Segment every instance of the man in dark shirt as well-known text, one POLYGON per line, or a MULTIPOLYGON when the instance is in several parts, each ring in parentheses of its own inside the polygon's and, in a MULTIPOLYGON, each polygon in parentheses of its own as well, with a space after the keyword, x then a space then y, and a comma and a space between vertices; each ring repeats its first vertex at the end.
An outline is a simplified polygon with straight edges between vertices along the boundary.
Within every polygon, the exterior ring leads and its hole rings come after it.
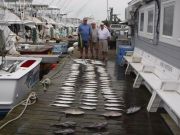
POLYGON ((84 18, 83 21, 82 25, 81 23, 78 29, 78 34, 80 38, 80 45, 81 43, 80 48, 80 56, 81 54, 80 58, 83 58, 83 50, 85 47, 85 57, 87 60, 88 56, 88 49, 91 38, 91 32, 92 34, 91 30, 91 26, 87 24, 87 20, 88 22, 87 18, 84 18))

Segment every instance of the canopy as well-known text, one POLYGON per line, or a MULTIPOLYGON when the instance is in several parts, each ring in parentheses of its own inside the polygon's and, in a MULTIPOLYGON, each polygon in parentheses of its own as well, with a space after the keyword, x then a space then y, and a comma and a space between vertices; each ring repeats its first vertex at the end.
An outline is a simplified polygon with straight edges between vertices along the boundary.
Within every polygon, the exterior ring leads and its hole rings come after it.
POLYGON ((22 21, 18 16, 6 9, 0 9, 0 14, 1 12, 0 19, 0 24, 22 24, 22 21))

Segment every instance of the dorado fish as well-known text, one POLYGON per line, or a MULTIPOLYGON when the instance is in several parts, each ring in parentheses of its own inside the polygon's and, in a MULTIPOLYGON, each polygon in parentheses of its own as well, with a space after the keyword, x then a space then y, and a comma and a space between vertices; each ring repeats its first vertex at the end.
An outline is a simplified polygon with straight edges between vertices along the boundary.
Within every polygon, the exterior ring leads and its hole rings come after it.
POLYGON ((95 110, 96 108, 97 107, 87 106, 80 106, 81 109, 90 110, 95 110))
POLYGON ((71 135, 75 133, 75 130, 71 129, 66 129, 62 130, 59 130, 54 132, 55 135, 71 135))
POLYGON ((102 114, 102 116, 109 117, 121 117, 122 115, 122 113, 111 111, 110 112, 106 112, 102 114))
POLYGON ((62 111, 66 114, 75 115, 81 115, 85 113, 85 112, 78 109, 69 109, 65 111, 62 111))
POLYGON ((55 104, 51 104, 51 106, 60 107, 71 107, 67 104, 53 103, 55 104))
POLYGON ((127 109, 126 114, 133 114, 141 110, 141 107, 136 107, 138 106, 134 107, 131 107, 127 109))
POLYGON ((98 122, 100 123, 95 123, 88 126, 83 127, 85 128, 95 130, 101 130, 107 128, 108 123, 106 122, 98 122))

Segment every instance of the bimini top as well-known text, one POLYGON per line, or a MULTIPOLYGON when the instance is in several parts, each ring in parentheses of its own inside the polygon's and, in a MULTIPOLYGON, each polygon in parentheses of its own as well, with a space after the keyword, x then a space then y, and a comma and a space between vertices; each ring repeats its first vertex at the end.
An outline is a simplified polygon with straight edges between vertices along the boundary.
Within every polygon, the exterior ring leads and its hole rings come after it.
POLYGON ((0 17, 0 24, 7 24, 5 25, 14 24, 21 24, 22 22, 22 21, 18 16, 6 9, 0 9, 1 16, 0 17))

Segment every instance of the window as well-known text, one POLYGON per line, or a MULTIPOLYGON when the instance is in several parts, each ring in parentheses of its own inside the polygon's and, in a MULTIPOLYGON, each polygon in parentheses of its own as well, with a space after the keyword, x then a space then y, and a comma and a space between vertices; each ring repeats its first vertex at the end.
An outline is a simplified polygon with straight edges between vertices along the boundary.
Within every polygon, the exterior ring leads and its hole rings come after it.
POLYGON ((147 32, 149 33, 153 33, 153 10, 149 10, 151 11, 148 11, 148 19, 147 32))
POLYGON ((172 5, 164 7, 164 11, 163 22, 163 35, 168 36, 173 36, 173 30, 174 16, 174 5, 172 5))
POLYGON ((140 31, 143 31, 144 29, 144 13, 141 13, 140 16, 140 31))

